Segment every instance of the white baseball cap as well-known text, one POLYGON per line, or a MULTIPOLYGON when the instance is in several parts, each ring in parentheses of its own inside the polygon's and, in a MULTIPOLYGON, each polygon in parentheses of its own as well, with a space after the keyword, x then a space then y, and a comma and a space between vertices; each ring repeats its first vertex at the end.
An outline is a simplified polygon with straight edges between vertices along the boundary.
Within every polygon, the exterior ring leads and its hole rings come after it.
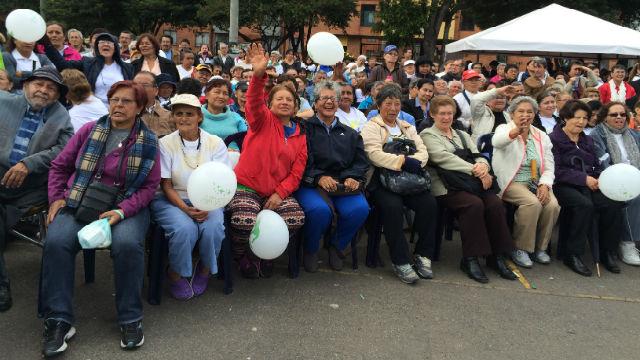
POLYGON ((190 106, 195 107, 199 109, 201 108, 201 104, 199 100, 195 95, 191 94, 179 94, 174 96, 174 97, 170 99, 171 105, 173 106, 181 104, 190 106))
POLYGON ((415 61, 413 60, 409 60, 405 61, 403 65, 406 66, 408 65, 415 64, 415 61))

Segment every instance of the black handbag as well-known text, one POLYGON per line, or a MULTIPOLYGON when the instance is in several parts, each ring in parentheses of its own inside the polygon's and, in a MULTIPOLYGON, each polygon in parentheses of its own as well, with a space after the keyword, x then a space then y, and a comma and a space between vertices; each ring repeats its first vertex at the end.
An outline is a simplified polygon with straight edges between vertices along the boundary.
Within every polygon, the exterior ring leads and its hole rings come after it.
MULTIPOLYGON (((498 193, 499 191, 495 177, 492 175, 493 180, 490 188, 485 190, 480 179, 472 175, 462 172, 444 169, 438 166, 431 165, 436 170, 445 187, 446 187, 448 191, 465 191, 477 195, 481 195, 487 192, 498 193)), ((472 164, 475 164, 475 159, 483 156, 478 153, 472 153, 465 139, 459 130, 455 129, 463 144, 463 148, 459 148, 452 140, 452 143, 456 149, 453 154, 472 164)))
POLYGON ((75 213, 75 219, 83 223, 90 223, 98 219, 99 215, 114 208, 116 201, 121 190, 120 179, 122 166, 125 155, 123 150, 118 163, 116 180, 114 181, 114 185, 108 185, 100 181, 104 170, 104 155, 99 161, 99 166, 94 178, 85 191, 75 213))
MULTIPOLYGON (((394 193, 404 196, 418 194, 430 190, 431 186, 431 179, 428 173, 423 169, 421 174, 416 174, 402 170, 396 171, 384 168, 378 168, 380 184, 386 189, 394 193)), ((400 155, 408 156, 416 154, 417 150, 414 140, 396 138, 382 146, 384 152, 400 155)))

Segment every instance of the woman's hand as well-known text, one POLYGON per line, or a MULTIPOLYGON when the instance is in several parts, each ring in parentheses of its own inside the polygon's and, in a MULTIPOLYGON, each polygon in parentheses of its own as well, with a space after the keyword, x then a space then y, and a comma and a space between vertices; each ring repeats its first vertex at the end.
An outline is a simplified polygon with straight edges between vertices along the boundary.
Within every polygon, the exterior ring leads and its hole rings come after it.
POLYGON ((205 221, 208 217, 208 213, 209 212, 200 210, 194 207, 187 206, 182 209, 182 210, 194 220, 200 223, 205 221))
POLYGON ((273 193, 268 199, 264 206, 265 209, 274 210, 279 207, 283 200, 277 193, 273 193))
POLYGON ((262 77, 264 75, 269 59, 266 55, 261 43, 252 43, 249 48, 247 52, 247 63, 252 65, 253 72, 254 76, 258 77, 262 77))
POLYGON ((103 213, 99 215, 99 219, 108 218, 109 224, 111 226, 118 224, 121 220, 122 222, 123 218, 118 212, 118 211, 123 212, 123 210, 121 209, 116 209, 119 211, 113 210, 111 210, 103 213))
POLYGON ((487 174, 486 176, 480 177, 482 184, 484 190, 488 190, 491 186, 493 181, 492 177, 487 174))
POLYGON ((510 98, 515 95, 516 91, 516 89, 514 86, 510 85, 506 86, 505 86, 498 88, 496 93, 499 95, 504 96, 510 98))
POLYGON ((48 226, 53 220, 57 214, 59 210, 65 206, 66 206, 66 202, 64 199, 60 199, 55 201, 50 205, 48 213, 46 225, 48 226))
POLYGON ((338 184, 332 177, 328 176, 321 176, 321 177, 318 182, 318 185, 323 189, 328 192, 332 192, 336 190, 337 188, 337 184, 338 184))
POLYGON ((350 191, 356 191, 360 187, 360 183, 356 180, 351 178, 347 178, 344 182, 345 188, 350 191))
POLYGON ((480 178, 485 176, 488 175, 489 170, 489 166, 485 163, 475 163, 472 168, 472 172, 474 176, 480 178))
POLYGON ((599 185, 598 180, 590 176, 587 176, 586 180, 586 184, 587 186, 590 190, 595 191, 599 189, 599 185))
POLYGON ((550 191, 548 186, 543 184, 542 184, 537 187, 537 193, 536 195, 538 199, 543 206, 547 204, 550 200, 550 191))

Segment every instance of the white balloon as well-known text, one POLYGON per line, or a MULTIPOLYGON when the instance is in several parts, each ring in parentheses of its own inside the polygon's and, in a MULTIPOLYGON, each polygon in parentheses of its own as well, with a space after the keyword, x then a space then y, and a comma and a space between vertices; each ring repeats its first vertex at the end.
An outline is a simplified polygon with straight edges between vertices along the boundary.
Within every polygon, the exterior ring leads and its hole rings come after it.
POLYGON ((15 9, 6 17, 5 24, 7 29, 7 33, 14 38, 24 42, 34 42, 43 37, 46 31, 46 24, 41 15, 31 9, 15 9))
POLYGON ((187 187, 187 191, 188 197, 194 207, 200 210, 209 211, 226 206, 231 200, 235 194, 237 186, 237 180, 235 174, 231 168, 225 164, 220 162, 209 162, 200 166, 192 172, 188 180, 187 187))
POLYGON ((282 217, 273 211, 269 210, 262 210, 257 216, 256 223, 250 235, 249 241, 252 252, 261 259, 270 260, 279 257, 287 248, 289 240, 289 233, 288 228, 282 217))
POLYGON ((344 51, 341 41, 334 35, 327 32, 319 32, 310 37, 307 46, 307 50, 309 55, 317 64, 334 66, 337 63, 342 62, 344 57, 344 51))
POLYGON ((629 201, 640 195, 640 170, 631 165, 620 163, 607 167, 601 174, 598 180, 600 191, 607 197, 616 201, 629 201))
POLYGON ((240 157, 240 153, 236 151, 229 151, 228 154, 231 163, 231 167, 233 170, 239 161, 240 157))

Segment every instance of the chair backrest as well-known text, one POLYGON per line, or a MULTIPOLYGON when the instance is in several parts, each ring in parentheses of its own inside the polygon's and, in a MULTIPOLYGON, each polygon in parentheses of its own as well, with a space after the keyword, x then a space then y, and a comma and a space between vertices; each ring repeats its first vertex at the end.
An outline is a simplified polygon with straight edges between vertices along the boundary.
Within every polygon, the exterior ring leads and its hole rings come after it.
POLYGON ((478 138, 477 145, 478 151, 490 161, 491 161, 493 152, 492 139, 494 133, 488 133, 490 134, 485 134, 481 136, 478 138))

